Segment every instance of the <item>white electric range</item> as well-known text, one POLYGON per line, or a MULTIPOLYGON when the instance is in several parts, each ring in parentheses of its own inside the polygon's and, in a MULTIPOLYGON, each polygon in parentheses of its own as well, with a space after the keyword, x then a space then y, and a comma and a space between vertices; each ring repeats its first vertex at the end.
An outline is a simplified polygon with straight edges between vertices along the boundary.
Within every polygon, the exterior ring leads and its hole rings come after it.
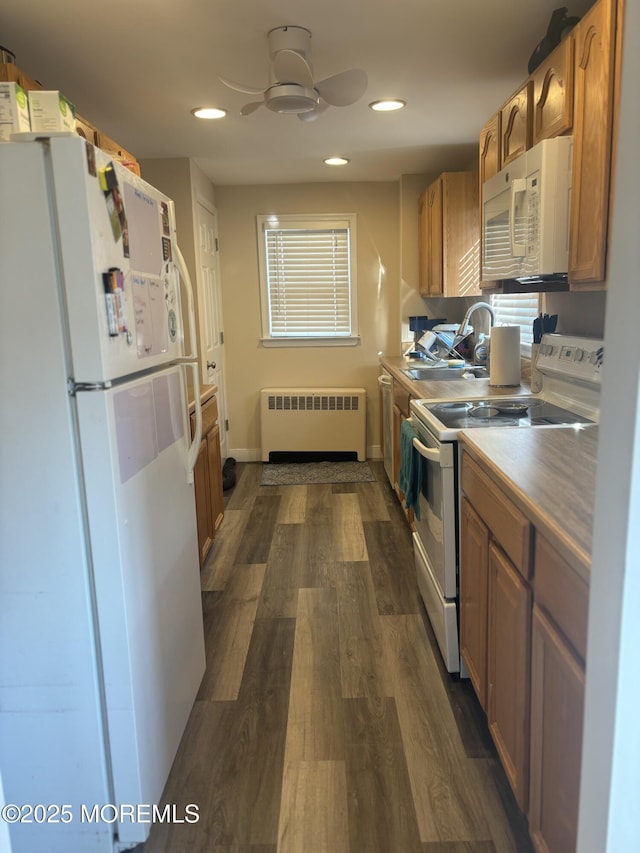
POLYGON ((540 393, 516 397, 505 388, 505 394, 472 396, 474 380, 468 380, 470 394, 464 399, 439 398, 411 400, 411 424, 416 434, 413 445, 418 454, 420 486, 413 538, 418 585, 448 672, 460 672, 458 603, 459 585, 458 561, 459 541, 458 459, 457 436, 459 431, 483 427, 512 429, 533 428, 586 428, 598 422, 603 348, 603 340, 546 333, 542 338, 535 367, 541 373, 542 385, 540 393))

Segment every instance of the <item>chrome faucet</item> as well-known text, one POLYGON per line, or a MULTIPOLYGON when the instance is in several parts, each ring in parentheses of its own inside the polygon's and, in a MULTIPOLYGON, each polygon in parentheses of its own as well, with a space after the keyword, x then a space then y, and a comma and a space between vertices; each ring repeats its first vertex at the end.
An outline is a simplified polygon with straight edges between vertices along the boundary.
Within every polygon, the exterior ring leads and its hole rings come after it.
POLYGON ((495 314, 493 308, 488 303, 482 302, 478 302, 472 304, 468 309, 456 333, 455 340, 458 342, 467 336, 468 332, 467 328, 470 317, 478 309, 483 308, 487 310, 490 316, 490 326, 493 326, 495 322, 495 314))

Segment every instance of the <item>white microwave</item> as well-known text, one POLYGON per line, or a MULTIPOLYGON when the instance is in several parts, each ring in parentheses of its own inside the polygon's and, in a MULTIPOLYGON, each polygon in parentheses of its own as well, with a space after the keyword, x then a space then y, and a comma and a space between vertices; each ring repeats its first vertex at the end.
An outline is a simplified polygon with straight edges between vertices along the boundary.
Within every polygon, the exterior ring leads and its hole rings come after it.
POLYGON ((535 281, 566 281, 568 272, 569 230, 573 137, 565 136, 541 141, 484 183, 482 193, 482 281, 514 279, 524 283, 535 281))

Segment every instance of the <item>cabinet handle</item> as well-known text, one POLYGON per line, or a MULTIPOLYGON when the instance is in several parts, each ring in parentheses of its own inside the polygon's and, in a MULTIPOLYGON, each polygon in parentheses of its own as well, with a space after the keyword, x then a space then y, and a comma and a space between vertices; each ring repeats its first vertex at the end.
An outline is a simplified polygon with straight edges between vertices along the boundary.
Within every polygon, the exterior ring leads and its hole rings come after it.
POLYGON ((216 364, 217 363, 208 361, 207 364, 207 368, 212 370, 216 368, 216 364))

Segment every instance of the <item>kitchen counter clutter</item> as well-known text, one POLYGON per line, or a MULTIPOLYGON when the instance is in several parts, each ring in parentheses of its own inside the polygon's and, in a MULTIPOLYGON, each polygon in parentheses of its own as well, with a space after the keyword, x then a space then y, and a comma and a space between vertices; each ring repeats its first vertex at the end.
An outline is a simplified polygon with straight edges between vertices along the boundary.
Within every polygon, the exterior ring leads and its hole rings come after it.
POLYGON ((466 399, 470 397, 503 396, 514 396, 527 395, 531 393, 528 383, 523 378, 519 386, 510 388, 489 387, 489 378, 461 379, 421 381, 412 379, 403 372, 404 370, 424 367, 425 363, 420 360, 406 358, 401 356, 395 357, 382 356, 379 360, 380 365, 391 374, 394 380, 414 399, 427 398, 433 398, 466 399))
MULTIPOLYGON (((427 381, 413 379, 403 371, 426 366, 421 360, 399 357, 390 357, 383 356, 379 360, 382 371, 388 375, 385 381, 391 386, 387 391, 388 397, 383 396, 381 409, 383 421, 382 427, 385 463, 385 467, 391 484, 403 504, 403 494, 398 484, 398 478, 400 466, 400 435, 402 422, 410 416, 409 405, 411 399, 467 399, 471 397, 504 396, 515 396, 526 395, 530 393, 529 385, 523 380, 518 387, 506 389, 489 387, 489 378, 431 380, 427 381), (385 398, 392 410, 385 413, 385 398)), ((410 509, 406 511, 409 523, 413 524, 413 513, 410 509)))

